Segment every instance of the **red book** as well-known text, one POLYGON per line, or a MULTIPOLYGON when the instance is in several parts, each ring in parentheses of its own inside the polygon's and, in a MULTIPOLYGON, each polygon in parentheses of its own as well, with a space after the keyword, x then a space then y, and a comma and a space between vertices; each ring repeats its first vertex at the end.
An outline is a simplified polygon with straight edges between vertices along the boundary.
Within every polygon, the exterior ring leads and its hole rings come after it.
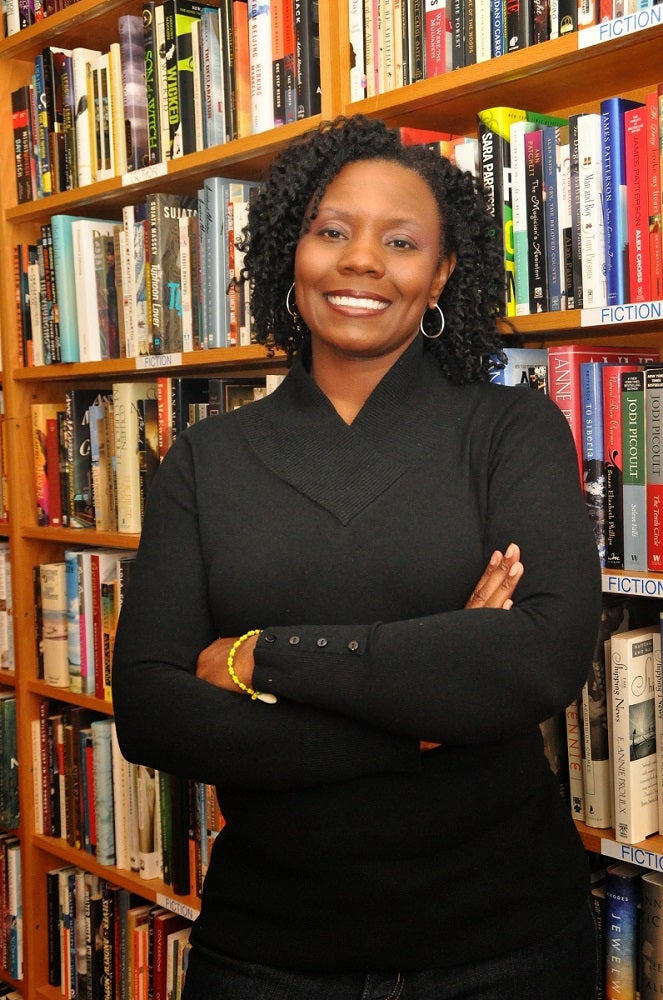
POLYGON ((648 203, 649 205, 648 113, 646 106, 630 109, 624 113, 625 153, 627 192, 627 222, 630 302, 651 301, 648 203))
POLYGON ((660 166, 663 148, 660 144, 659 131, 659 93, 655 90, 648 93, 646 99, 647 125, 647 143, 649 191, 648 213, 649 217, 650 271, 651 299, 655 301, 663 299, 663 252, 661 174, 660 166))
POLYGON ((425 74, 427 79, 444 74, 446 70, 453 68, 447 65, 447 34, 448 28, 446 6, 443 4, 435 7, 426 3, 424 34, 426 48, 425 55, 425 74))
POLYGON ((189 925, 190 921, 183 916, 167 910, 154 913, 153 934, 153 956, 152 960, 153 976, 153 1000, 167 1000, 166 974, 167 970, 167 943, 168 935, 189 925))
POLYGON ((578 457, 579 478, 581 486, 583 482, 582 451, 582 410, 580 372, 580 363, 596 361, 617 364, 643 364, 659 361, 659 355, 657 350, 634 349, 627 345, 607 345, 589 346, 573 344, 552 346, 548 350, 548 365, 549 395, 564 413, 571 429, 578 457))

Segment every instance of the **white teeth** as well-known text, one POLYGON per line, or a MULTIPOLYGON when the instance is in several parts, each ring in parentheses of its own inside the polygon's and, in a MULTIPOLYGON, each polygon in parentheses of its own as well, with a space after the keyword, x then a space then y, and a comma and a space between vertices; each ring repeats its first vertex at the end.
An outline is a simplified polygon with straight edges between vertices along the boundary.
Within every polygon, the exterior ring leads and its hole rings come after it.
POLYGON ((381 311, 387 308, 388 303, 370 298, 359 298, 352 296, 327 296, 330 303, 338 306, 347 307, 377 311, 381 311))

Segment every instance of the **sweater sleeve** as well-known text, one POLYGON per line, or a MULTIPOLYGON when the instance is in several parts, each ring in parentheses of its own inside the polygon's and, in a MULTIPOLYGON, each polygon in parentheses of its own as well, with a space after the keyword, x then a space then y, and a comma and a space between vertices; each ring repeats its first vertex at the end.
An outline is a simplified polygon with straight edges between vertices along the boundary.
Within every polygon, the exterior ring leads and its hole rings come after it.
POLYGON ((270 706, 218 688, 194 676, 198 653, 218 636, 209 604, 206 557, 201 544, 196 499, 194 466, 185 436, 168 453, 150 491, 136 564, 121 612, 114 651, 113 674, 113 700, 119 744, 127 759, 223 787, 286 789, 309 787, 375 773, 416 771, 421 766, 417 741, 315 705, 283 699, 270 706))
POLYGON ((265 629, 257 644, 254 684, 261 689, 399 733, 448 745, 490 741, 517 734, 563 709, 579 692, 587 675, 596 636, 600 611, 600 573, 595 541, 579 487, 576 452, 564 416, 549 399, 524 390, 495 426, 490 445, 485 543, 486 560, 494 548, 504 550, 512 540, 520 545, 525 570, 511 610, 451 609, 419 618, 352 625, 328 625, 265 629))

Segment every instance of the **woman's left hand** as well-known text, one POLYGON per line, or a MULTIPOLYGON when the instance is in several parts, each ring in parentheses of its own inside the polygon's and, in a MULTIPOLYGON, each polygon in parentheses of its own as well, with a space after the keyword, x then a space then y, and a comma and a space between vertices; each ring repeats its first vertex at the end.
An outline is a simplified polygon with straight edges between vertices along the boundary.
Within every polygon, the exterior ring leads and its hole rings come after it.
POLYGON ((485 570, 465 606, 468 609, 481 608, 510 609, 513 603, 513 595, 524 571, 523 565, 520 560, 520 549, 515 543, 511 543, 503 555, 498 549, 493 554, 485 570))

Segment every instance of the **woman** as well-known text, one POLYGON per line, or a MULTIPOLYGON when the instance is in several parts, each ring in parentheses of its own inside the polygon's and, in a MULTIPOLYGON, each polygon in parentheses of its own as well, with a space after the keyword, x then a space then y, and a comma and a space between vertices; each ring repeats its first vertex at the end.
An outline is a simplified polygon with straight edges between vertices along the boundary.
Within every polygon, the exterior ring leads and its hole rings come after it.
POLYGON ((256 329, 295 360, 280 389, 264 400, 192 427, 166 456, 149 499, 136 569, 122 613, 115 651, 114 698, 120 744, 128 758, 216 785, 227 825, 215 842, 187 976, 186 1000, 356 1000, 360 998, 589 1000, 594 997, 595 949, 585 854, 545 758, 538 723, 564 708, 582 687, 591 659, 600 605, 599 564, 578 485, 575 453, 563 414, 542 394, 488 384, 489 359, 500 347, 494 324, 502 278, 491 218, 472 178, 423 148, 406 148, 381 123, 355 118, 323 126, 282 153, 250 212, 246 250, 256 329))

